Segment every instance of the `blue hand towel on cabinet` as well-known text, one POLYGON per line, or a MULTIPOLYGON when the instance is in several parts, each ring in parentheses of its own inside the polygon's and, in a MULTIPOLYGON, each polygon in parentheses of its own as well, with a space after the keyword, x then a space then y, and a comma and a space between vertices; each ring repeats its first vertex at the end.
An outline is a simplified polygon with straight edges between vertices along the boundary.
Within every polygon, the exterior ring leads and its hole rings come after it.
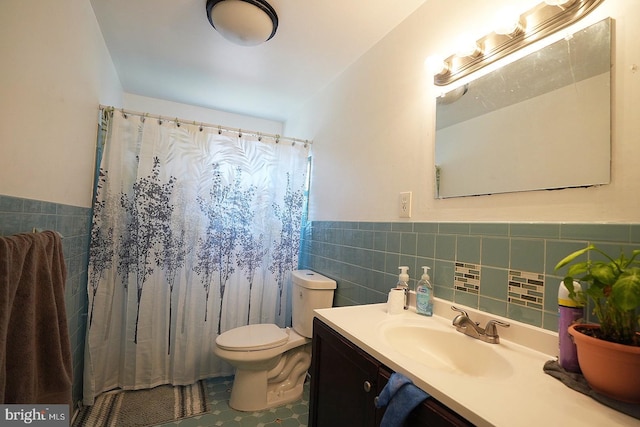
POLYGON ((426 399, 430 397, 429 394, 415 386, 410 379, 399 373, 393 373, 388 382, 376 400, 376 407, 380 408, 388 405, 388 406, 381 422, 380 427, 401 427, 409 414, 413 409, 426 399))

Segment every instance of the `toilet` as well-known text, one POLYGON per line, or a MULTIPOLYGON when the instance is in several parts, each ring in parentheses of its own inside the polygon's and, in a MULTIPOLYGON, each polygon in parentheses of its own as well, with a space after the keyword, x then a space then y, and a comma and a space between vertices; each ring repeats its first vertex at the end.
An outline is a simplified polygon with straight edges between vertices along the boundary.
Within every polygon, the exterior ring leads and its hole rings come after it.
POLYGON ((315 309, 331 307, 337 282, 310 270, 294 270, 292 274, 292 328, 281 328, 274 324, 256 324, 243 326, 226 331, 217 337, 214 352, 217 356, 231 364, 236 369, 229 405, 233 409, 250 412, 264 410, 295 401, 301 398, 306 375, 311 363, 311 348, 312 328, 315 309))

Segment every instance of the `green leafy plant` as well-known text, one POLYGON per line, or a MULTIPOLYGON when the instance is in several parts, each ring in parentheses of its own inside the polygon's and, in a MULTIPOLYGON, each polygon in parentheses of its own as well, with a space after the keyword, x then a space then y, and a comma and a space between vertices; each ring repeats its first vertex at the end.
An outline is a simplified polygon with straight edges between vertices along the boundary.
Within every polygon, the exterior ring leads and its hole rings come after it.
POLYGON ((585 248, 569 254, 556 265, 556 270, 568 265, 568 270, 563 282, 569 291, 569 296, 575 301, 586 305, 590 299, 593 304, 593 312, 599 320, 600 328, 597 338, 617 343, 631 345, 640 345, 640 341, 636 332, 640 323, 638 312, 640 305, 640 261, 635 260, 640 253, 640 249, 633 251, 630 258, 626 257, 623 250, 617 258, 613 258, 592 244, 585 248), (605 257, 607 261, 597 261, 589 259, 585 261, 574 261, 580 256, 591 251, 599 253, 605 257), (573 284, 574 280, 587 284, 586 289, 576 292, 573 284))

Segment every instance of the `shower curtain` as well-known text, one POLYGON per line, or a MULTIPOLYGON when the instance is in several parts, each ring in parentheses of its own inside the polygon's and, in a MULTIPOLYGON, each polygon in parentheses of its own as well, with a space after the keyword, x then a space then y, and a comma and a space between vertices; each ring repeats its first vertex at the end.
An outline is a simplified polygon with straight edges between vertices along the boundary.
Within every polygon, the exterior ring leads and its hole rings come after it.
POLYGON ((96 185, 89 260, 87 340, 85 349, 84 404, 90 405, 99 393, 116 388, 129 389, 149 388, 162 384, 191 384, 199 379, 231 373, 230 367, 213 354, 216 336, 230 328, 253 323, 274 323, 284 327, 290 317, 287 302, 292 270, 297 268, 301 225, 305 203, 308 150, 307 144, 293 143, 227 132, 211 127, 152 118, 109 109, 103 112, 104 144, 96 185))

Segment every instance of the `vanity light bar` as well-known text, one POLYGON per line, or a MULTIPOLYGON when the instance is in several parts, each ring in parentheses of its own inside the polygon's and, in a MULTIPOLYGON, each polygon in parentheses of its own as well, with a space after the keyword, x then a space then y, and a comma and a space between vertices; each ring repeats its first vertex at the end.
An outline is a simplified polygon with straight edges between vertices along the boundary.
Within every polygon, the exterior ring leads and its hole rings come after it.
POLYGON ((603 0, 549 0, 541 3, 521 15, 517 21, 513 23, 511 32, 503 31, 491 33, 476 41, 477 48, 473 55, 455 54, 450 56, 434 69, 434 84, 438 86, 446 86, 512 53, 580 20, 598 6, 603 0))

